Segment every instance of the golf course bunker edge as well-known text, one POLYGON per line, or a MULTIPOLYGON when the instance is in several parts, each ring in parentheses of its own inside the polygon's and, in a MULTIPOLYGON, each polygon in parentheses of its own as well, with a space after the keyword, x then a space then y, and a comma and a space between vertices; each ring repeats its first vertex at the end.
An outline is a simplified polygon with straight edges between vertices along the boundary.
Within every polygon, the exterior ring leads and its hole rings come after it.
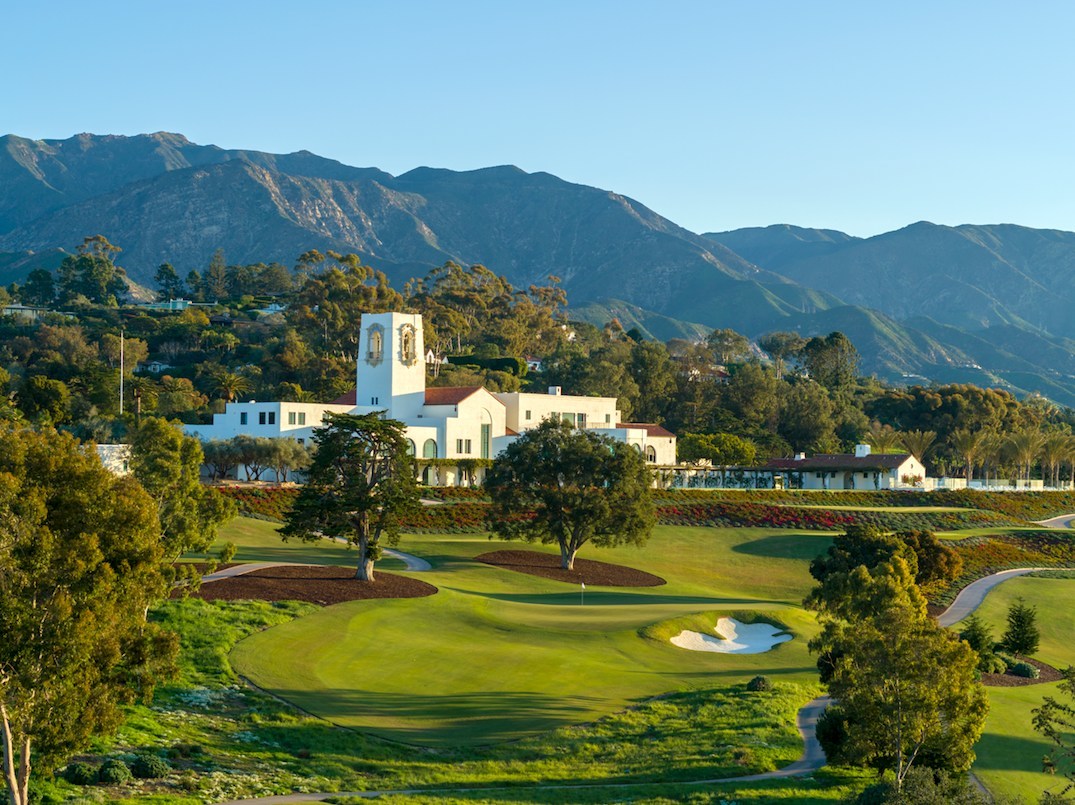
POLYGON ((670 642, 676 646, 687 650, 735 654, 757 654, 769 651, 777 645, 791 640, 793 635, 772 624, 763 622, 746 625, 731 617, 720 617, 714 629, 717 637, 690 630, 683 630, 677 635, 670 638, 670 642))

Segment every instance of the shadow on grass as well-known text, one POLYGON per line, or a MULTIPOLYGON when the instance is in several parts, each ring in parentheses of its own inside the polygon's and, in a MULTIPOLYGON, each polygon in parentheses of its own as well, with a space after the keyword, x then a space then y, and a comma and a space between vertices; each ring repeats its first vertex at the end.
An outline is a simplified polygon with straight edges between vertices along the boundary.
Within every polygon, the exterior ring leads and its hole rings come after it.
POLYGON ((602 702, 602 698, 576 695, 557 696, 540 693, 491 691, 450 694, 390 693, 382 691, 347 689, 329 689, 316 691, 273 690, 272 693, 328 721, 346 726, 352 718, 362 718, 361 731, 397 742, 441 748, 456 746, 476 746, 510 741, 534 732, 549 730, 577 723, 592 714, 593 702, 602 702))
POLYGON ((611 606, 687 604, 691 605, 752 607, 760 604, 787 605, 790 599, 745 599, 741 597, 727 598, 681 595, 668 595, 599 590, 587 587, 583 605, 581 590, 553 593, 491 593, 481 590, 447 587, 441 588, 466 595, 478 596, 499 601, 550 606, 611 606))
POLYGON ((824 553, 832 541, 831 536, 806 533, 769 536, 735 545, 731 548, 732 552, 761 557, 802 560, 809 560, 824 553))
MULTIPOLYGON (((989 734, 979 746, 973 770, 985 770, 1042 772, 1043 779, 1047 778, 1041 767, 1042 756, 1052 749, 1041 739, 1036 740, 1028 737, 989 734), (983 756, 982 748, 986 750, 983 756)), ((1026 730, 1032 729, 1028 722, 1026 730)))

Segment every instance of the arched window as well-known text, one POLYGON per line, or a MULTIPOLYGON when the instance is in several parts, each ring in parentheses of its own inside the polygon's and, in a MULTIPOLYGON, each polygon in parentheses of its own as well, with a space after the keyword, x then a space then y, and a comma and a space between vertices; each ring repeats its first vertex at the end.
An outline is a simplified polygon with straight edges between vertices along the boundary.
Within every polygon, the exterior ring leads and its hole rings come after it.
POLYGON ((415 328, 410 324, 401 326, 400 333, 400 353, 401 361, 406 365, 412 365, 417 361, 415 328))
POLYGON ((383 345, 384 343, 383 330, 379 325, 373 325, 368 329, 367 342, 368 349, 367 356, 367 362, 374 364, 379 363, 383 358, 383 345))
POLYGON ((652 445, 648 445, 645 450, 646 460, 652 463, 656 463, 657 458, 655 449, 652 445))
POLYGON ((435 440, 431 439, 427 439, 424 444, 422 458, 437 458, 437 446, 435 440))
POLYGON ((416 446, 414 441, 408 438, 407 440, 408 450, 408 455, 412 456, 416 456, 416 446))

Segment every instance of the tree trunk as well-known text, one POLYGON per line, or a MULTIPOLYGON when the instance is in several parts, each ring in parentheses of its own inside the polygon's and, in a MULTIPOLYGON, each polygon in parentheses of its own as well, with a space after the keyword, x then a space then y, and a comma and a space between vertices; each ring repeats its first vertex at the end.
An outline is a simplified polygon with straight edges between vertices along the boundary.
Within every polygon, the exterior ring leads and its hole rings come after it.
POLYGON ((368 513, 363 513, 352 519, 357 539, 359 554, 355 578, 360 581, 374 582, 374 559, 371 555, 370 522, 368 513))
POLYGON ((561 552, 561 569, 572 570, 575 557, 577 553, 577 548, 572 548, 565 542, 561 542, 560 546, 561 552))
POLYGON ((0 703, 0 732, 2 732, 4 778, 8 789, 8 805, 29 805, 28 786, 30 771, 30 761, 31 743, 29 737, 24 738, 22 742, 20 757, 16 760, 14 748, 14 741, 6 707, 0 703))

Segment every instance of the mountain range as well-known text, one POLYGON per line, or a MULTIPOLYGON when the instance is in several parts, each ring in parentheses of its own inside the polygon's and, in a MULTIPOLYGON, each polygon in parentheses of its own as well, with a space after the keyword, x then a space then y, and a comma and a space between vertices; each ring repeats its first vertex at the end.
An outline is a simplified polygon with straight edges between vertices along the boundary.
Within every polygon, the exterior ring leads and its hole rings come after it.
POLYGON ((274 260, 289 264, 308 248, 355 252, 399 283, 447 261, 485 264, 521 287, 558 275, 578 316, 600 322, 613 315, 655 337, 691 336, 713 327, 731 327, 753 337, 778 328, 812 334, 843 330, 863 354, 863 369, 893 380, 977 383, 1042 394, 1066 405, 1075 405, 1075 328, 1067 312, 1075 306, 1075 233, 1007 225, 946 227, 923 222, 870 238, 784 225, 696 235, 624 195, 506 166, 463 172, 420 167, 397 177, 376 168, 353 167, 303 151, 284 155, 195 144, 178 134, 159 133, 129 137, 82 134, 65 140, 33 140, 11 135, 0 137, 0 282, 17 281, 36 266, 51 268, 86 235, 101 233, 123 248, 119 261, 135 281, 148 284, 158 264, 168 261, 182 271, 204 268, 219 247, 231 264, 274 260))

